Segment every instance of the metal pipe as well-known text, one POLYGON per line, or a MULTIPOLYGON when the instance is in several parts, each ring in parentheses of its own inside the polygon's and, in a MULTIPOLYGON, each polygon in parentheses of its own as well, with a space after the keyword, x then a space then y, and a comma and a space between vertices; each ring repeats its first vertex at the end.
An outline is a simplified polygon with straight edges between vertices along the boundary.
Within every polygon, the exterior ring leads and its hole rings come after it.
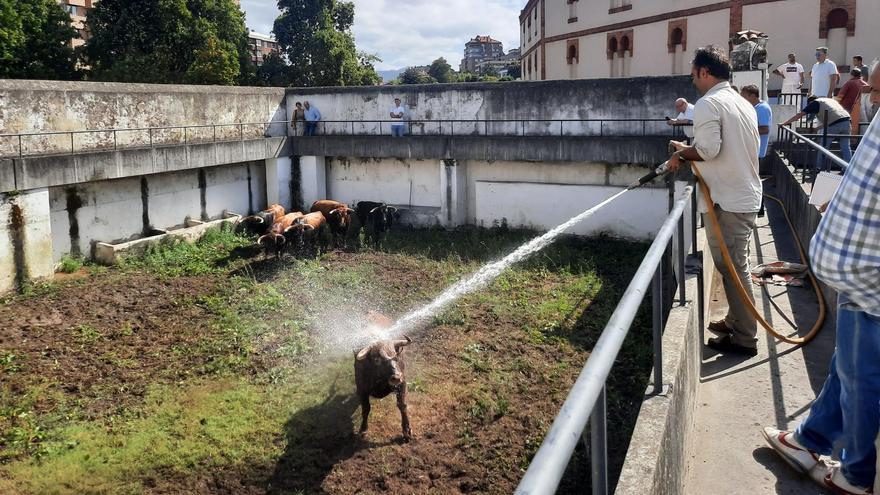
POLYGON ((590 418, 590 423, 591 441, 590 445, 591 451, 591 463, 592 495, 606 495, 608 492, 608 470, 607 441, 607 419, 606 410, 607 404, 606 391, 606 387, 603 386, 598 397, 597 402, 594 406, 590 418))
POLYGON ((693 191, 693 186, 688 185, 671 214, 667 216, 652 244, 594 347, 587 361, 567 397, 516 491, 519 495, 553 494, 564 473, 572 453, 587 423, 589 416, 599 397, 612 367, 626 337, 668 243, 674 233, 678 218, 682 213, 693 191))
POLYGON ((662 393, 663 386, 662 363, 662 337, 663 315, 663 264, 661 261, 656 268, 652 284, 652 304, 653 322, 652 326, 653 340, 653 394, 658 395, 662 393))
MULTIPOLYGON (((824 154, 828 158, 834 161, 838 165, 845 169, 849 164, 839 157, 822 146, 803 135, 788 127, 782 127, 793 136, 805 142, 809 147, 818 152, 824 154)), ((806 161, 803 166, 807 166, 806 161)))
POLYGON ((685 259, 685 237, 684 233, 685 229, 684 218, 684 214, 679 218, 678 229, 678 261, 679 275, 680 279, 678 280, 679 296, 679 306, 685 306, 686 288, 685 259))

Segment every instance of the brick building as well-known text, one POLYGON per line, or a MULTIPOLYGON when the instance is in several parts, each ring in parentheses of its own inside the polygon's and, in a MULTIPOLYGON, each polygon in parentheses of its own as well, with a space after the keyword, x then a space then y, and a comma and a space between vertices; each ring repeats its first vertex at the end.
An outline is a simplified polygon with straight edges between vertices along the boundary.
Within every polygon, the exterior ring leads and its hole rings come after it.
POLYGON ((83 45, 88 38, 88 32, 85 23, 87 14, 99 0, 58 0, 59 5, 70 15, 72 25, 77 31, 80 37, 71 40, 71 46, 76 47, 83 45))
POLYGON ((502 42, 494 39, 487 35, 485 36, 478 35, 466 43, 464 53, 464 57, 461 61, 460 66, 460 72, 477 72, 480 64, 485 61, 498 59, 504 56, 504 52, 502 42))
MULTIPOLYGON (((695 48, 710 44, 727 45, 732 34, 747 29, 761 31, 769 35, 768 60, 772 67, 787 62, 787 53, 794 53, 807 72, 815 61, 814 54, 816 46, 829 46, 829 59, 836 61, 841 72, 847 72, 853 55, 863 55, 866 63, 880 56, 880 37, 872 26, 880 25, 880 0, 654 0, 637 2, 630 0, 528 0, 520 14, 521 58, 522 77, 526 80, 567 79, 689 74, 691 56, 695 48)), ((771 90, 781 86, 781 78, 772 77, 771 90)))

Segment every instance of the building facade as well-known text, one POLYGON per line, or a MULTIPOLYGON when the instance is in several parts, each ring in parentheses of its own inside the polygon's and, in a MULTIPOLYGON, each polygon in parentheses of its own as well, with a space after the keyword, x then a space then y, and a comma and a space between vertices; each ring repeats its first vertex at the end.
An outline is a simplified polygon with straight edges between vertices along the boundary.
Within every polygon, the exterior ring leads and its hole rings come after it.
POLYGON ((89 34, 85 23, 88 12, 99 0, 58 0, 59 5, 71 16, 71 25, 77 30, 79 37, 71 40, 71 45, 75 48, 84 44, 88 38, 89 34))
POLYGON ((503 46, 501 42, 490 37, 478 35, 466 43, 464 53, 464 57, 460 64, 459 72, 477 72, 480 63, 489 60, 494 60, 504 56, 503 46))
MULTIPOLYGON (((526 80, 569 79, 689 74, 691 54, 697 47, 713 44, 728 46, 730 36, 745 29, 761 31, 769 35, 768 58, 771 68, 787 62, 787 53, 794 53, 807 72, 815 61, 814 54, 816 46, 829 46, 829 58, 837 63, 841 72, 847 72, 853 55, 862 55, 866 63, 880 56, 880 38, 875 29, 880 23, 880 0, 529 0, 520 14, 520 39, 522 78, 526 80)), ((771 89, 779 89, 782 78, 771 77, 771 89)), ((849 77, 841 77, 842 85, 849 77)))
POLYGON ((252 60, 258 66, 262 64, 266 56, 272 53, 279 53, 279 46, 274 37, 251 31, 249 34, 249 44, 252 60))

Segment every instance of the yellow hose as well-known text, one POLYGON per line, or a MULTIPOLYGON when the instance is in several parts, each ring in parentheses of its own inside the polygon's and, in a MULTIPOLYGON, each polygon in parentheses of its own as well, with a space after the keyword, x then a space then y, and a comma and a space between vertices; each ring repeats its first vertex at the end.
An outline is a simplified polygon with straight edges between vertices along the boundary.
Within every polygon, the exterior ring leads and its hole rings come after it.
POLYGON ((819 314, 815 323, 809 332, 804 337, 787 337, 773 328, 760 314, 752 302, 737 273, 726 245, 723 241, 723 237, 717 217, 714 210, 714 202, 711 197, 709 189, 702 177, 696 165, 692 163, 692 167, 707 206, 709 222, 713 233, 718 242, 725 265, 738 295, 748 310, 765 329, 777 339, 792 344, 803 345, 809 342, 817 335, 823 324, 826 316, 826 304, 817 280, 809 267, 807 255, 790 219, 783 203, 780 199, 770 195, 764 194, 765 197, 775 201, 782 207, 783 215, 791 230, 799 251, 802 262, 808 269, 808 275, 817 297, 819 304, 819 314))

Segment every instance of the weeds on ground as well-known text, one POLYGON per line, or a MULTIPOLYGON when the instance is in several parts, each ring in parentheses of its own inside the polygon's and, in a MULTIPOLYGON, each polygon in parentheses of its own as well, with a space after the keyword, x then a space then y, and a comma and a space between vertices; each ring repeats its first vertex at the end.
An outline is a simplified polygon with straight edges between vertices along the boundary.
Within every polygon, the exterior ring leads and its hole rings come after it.
POLYGON ((223 266, 223 262, 228 260, 235 249, 254 244, 253 240, 236 234, 230 226, 208 229, 201 239, 192 244, 168 237, 156 246, 150 247, 143 256, 132 256, 124 257, 120 262, 120 266, 124 269, 139 269, 149 271, 164 276, 172 276, 218 274, 226 271, 227 267, 223 266))
POLYGON ((84 263, 81 257, 74 256, 70 254, 66 254, 62 256, 59 262, 59 271, 69 274, 77 271, 82 267, 84 263))

